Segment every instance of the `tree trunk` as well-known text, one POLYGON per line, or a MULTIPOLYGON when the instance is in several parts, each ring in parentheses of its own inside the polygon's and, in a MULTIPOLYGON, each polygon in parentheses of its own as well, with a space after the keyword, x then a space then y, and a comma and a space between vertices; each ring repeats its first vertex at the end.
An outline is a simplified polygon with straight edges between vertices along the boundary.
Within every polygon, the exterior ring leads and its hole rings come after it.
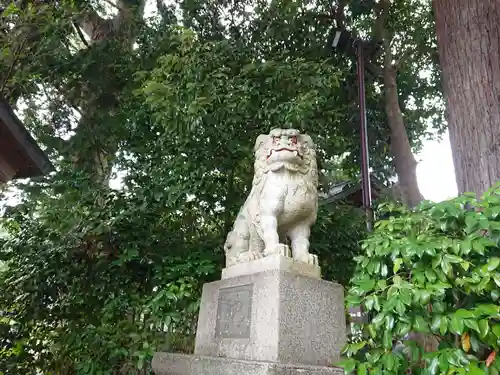
POLYGON ((443 72, 444 92, 447 103, 447 117, 449 128, 450 139, 458 189, 459 193, 472 192, 480 195, 500 179, 500 0, 433 0, 435 15, 440 62, 443 72))
POLYGON ((397 71, 392 67, 384 67, 385 108, 391 133, 391 148, 394 158, 395 169, 398 177, 399 189, 403 203, 409 207, 414 207, 421 202, 423 198, 419 190, 416 172, 417 163, 411 149, 411 145, 407 136, 403 117, 398 100, 397 83, 396 79, 397 71))
POLYGON ((414 207, 422 201, 423 197, 419 189, 416 172, 417 163, 411 149, 411 146, 407 135, 403 115, 399 104, 399 100, 397 84, 397 66, 393 66, 393 59, 390 47, 390 41, 386 35, 383 40, 385 53, 383 71, 384 88, 385 98, 385 110, 391 132, 391 149, 394 159, 395 170, 398 177, 399 192, 403 203, 409 207, 414 207))

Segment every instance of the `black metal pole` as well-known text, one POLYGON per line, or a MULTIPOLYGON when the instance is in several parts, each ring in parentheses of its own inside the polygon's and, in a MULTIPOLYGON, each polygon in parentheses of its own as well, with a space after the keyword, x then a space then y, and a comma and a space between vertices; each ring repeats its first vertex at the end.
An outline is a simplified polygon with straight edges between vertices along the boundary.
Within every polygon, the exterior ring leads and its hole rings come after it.
POLYGON ((373 218, 370 180, 369 161, 367 126, 366 108, 365 85, 364 49, 362 41, 359 40, 356 42, 357 46, 357 68, 358 78, 359 100, 360 122, 361 159, 362 200, 363 206, 366 216, 367 231, 372 231, 373 218))

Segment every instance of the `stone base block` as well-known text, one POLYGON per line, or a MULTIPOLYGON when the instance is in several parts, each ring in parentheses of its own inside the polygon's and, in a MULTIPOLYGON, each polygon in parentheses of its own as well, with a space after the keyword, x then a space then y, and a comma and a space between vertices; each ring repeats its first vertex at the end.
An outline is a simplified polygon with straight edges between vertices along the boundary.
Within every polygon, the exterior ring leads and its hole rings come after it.
POLYGON ((256 361, 251 361, 221 358, 165 353, 155 353, 153 360, 153 369, 156 375, 344 375, 344 371, 336 367, 301 365, 256 361))
POLYGON ((279 254, 271 255, 246 263, 240 263, 223 269, 221 279, 227 279, 244 275, 249 275, 265 271, 274 270, 279 270, 290 273, 318 279, 321 279, 321 269, 318 264, 317 256, 311 254, 312 261, 310 263, 298 262, 291 257, 279 254))
POLYGON ((198 322, 195 350, 194 355, 209 357, 256 361, 263 361, 321 366, 330 366, 339 360, 341 351, 346 341, 346 321, 343 298, 343 287, 338 284, 275 269, 257 273, 240 276, 204 284, 198 322))

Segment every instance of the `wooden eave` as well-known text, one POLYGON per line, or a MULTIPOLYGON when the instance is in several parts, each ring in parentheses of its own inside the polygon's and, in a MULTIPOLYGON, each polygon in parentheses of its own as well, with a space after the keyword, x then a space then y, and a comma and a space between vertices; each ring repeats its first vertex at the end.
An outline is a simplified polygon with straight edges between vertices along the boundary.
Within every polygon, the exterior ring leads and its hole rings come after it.
POLYGON ((24 126, 11 107, 4 99, 0 97, 0 182, 7 182, 13 179, 37 177, 47 174, 54 170, 53 165, 24 126))

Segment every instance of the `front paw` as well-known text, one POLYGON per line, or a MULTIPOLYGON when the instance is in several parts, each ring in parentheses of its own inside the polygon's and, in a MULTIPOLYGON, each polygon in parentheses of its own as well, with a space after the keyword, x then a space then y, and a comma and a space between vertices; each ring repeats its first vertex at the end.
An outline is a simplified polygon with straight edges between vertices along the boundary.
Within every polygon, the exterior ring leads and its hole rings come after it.
POLYGON ((250 251, 252 252, 248 252, 248 261, 252 261, 260 259, 263 257, 262 253, 258 252, 250 251))
POLYGON ((313 254, 307 253, 297 256, 293 259, 298 262, 306 263, 314 265, 319 265, 318 256, 313 254))
POLYGON ((309 254, 309 263, 314 265, 319 266, 319 263, 318 256, 314 254, 309 254))
POLYGON ((287 257, 291 257, 291 252, 289 246, 288 246, 284 244, 278 244, 273 247, 267 248, 263 251, 265 256, 274 255, 279 255, 287 257))

